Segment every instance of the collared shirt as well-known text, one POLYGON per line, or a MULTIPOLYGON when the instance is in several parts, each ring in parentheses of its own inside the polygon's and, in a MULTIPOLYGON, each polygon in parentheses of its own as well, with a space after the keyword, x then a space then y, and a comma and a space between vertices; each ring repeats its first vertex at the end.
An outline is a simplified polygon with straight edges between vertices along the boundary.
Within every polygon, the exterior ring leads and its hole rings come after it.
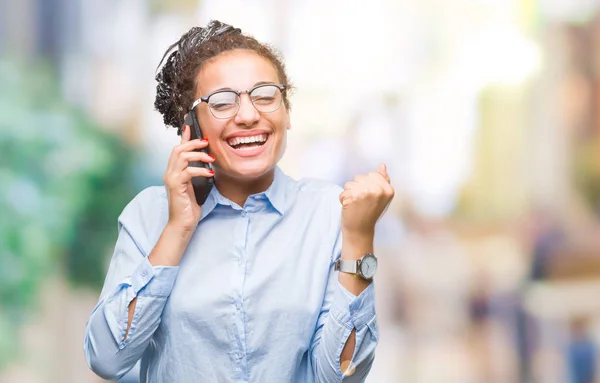
POLYGON ((118 237, 102 292, 87 324, 84 346, 87 363, 94 372, 103 378, 117 380, 140 360, 140 382, 206 382, 210 383, 249 382, 271 383, 298 382, 363 382, 371 367, 379 334, 375 309, 373 282, 357 297, 347 291, 338 281, 338 273, 332 265, 341 254, 341 205, 339 201, 340 186, 313 179, 293 180, 276 167, 274 181, 265 192, 250 196, 242 207, 224 197, 214 187, 202 208, 202 217, 179 265, 175 267, 152 266, 147 258, 160 236, 168 220, 168 202, 164 187, 151 187, 143 191, 130 202, 119 217, 118 237), (352 361, 355 372, 345 378, 340 368, 340 354, 351 332, 356 327, 356 346, 352 361), (126 339, 129 303, 138 297, 129 333, 126 339))

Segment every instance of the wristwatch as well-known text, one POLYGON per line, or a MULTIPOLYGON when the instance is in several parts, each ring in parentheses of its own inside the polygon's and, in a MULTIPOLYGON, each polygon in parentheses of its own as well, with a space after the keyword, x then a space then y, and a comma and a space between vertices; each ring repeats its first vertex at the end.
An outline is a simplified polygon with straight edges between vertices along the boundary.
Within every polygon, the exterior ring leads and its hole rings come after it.
POLYGON ((378 262, 376 257, 371 253, 366 253, 362 258, 357 260, 353 260, 337 259, 334 264, 334 270, 350 274, 356 275, 362 278, 367 280, 371 280, 374 276, 376 272, 378 262))

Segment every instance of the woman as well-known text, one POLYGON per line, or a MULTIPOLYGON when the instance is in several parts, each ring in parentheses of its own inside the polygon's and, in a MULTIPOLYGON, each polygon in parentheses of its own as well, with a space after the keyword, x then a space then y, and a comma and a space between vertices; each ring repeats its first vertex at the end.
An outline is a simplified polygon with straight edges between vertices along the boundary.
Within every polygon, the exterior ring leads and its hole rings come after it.
POLYGON ((119 379, 141 359, 140 382, 316 382, 363 381, 370 370, 378 338, 372 279, 377 263, 372 253, 375 223, 395 194, 382 164, 376 172, 359 176, 341 188, 319 180, 292 180, 276 166, 286 148, 286 134, 290 126, 289 81, 282 62, 271 49, 228 25, 213 20, 206 28, 193 28, 178 41, 158 75, 156 106, 168 126, 181 127, 187 112, 194 113, 206 139, 190 141, 190 127, 184 127, 180 144, 172 150, 164 177, 165 187, 149 187, 132 200, 119 218, 119 235, 101 296, 88 322, 84 346, 87 362, 94 372, 105 379, 119 379), (191 182, 192 177, 214 177, 214 187, 201 207, 197 204, 191 182), (187 165, 198 161, 212 164, 213 170, 187 165), (196 151, 207 147, 210 154, 196 151))

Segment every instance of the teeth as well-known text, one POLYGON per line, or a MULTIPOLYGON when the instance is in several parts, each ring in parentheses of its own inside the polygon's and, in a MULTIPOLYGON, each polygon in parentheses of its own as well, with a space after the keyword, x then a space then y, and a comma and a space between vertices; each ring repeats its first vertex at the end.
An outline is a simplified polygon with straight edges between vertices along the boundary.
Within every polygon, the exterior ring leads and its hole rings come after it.
POLYGON ((236 150, 244 151, 245 150, 251 150, 257 147, 257 145, 252 145, 254 146, 248 146, 237 148, 236 150))
POLYGON ((253 136, 247 137, 236 137, 229 140, 228 143, 232 146, 257 142, 264 142, 268 139, 266 134, 262 134, 260 135, 253 136))

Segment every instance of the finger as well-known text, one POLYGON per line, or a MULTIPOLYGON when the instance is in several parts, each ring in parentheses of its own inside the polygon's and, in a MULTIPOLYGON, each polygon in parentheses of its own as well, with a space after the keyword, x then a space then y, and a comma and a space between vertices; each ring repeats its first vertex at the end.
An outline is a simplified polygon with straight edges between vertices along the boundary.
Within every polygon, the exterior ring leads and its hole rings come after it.
POLYGON ((387 172, 387 168, 385 164, 384 163, 380 163, 378 167, 377 172, 383 176, 385 180, 389 183, 391 181, 387 172))
POLYGON ((385 183, 380 175, 376 175, 380 180, 376 182, 364 183, 357 184, 353 187, 351 189, 345 190, 347 197, 351 197, 352 200, 376 200, 386 195, 385 187, 390 185, 385 183))
POLYGON ((378 199, 382 198, 385 200, 391 200, 394 195, 394 190, 392 186, 388 183, 383 180, 382 176, 378 174, 377 177, 378 181, 373 183, 367 187, 365 189, 368 196, 373 197, 378 199))
MULTIPOLYGON (((191 140, 174 147, 172 151, 168 161, 166 173, 170 173, 174 171, 178 171, 182 170, 186 166, 182 166, 183 162, 180 158, 183 153, 191 152, 194 150, 206 148, 208 144, 208 140, 191 140)), ((186 133, 183 133, 182 136, 183 137, 186 133)), ((185 130, 189 130, 189 126, 188 128, 185 130)), ((188 139, 189 137, 189 131, 188 134, 188 139)))
POLYGON ((386 191, 392 187, 383 177, 380 173, 372 172, 367 175, 360 175, 356 176, 355 181, 347 182, 344 186, 344 190, 351 190, 355 192, 355 194, 378 196, 380 194, 390 194, 386 191))
POLYGON ((353 181, 349 181, 344 184, 344 190, 352 190, 352 189, 357 187, 357 182, 353 181))
POLYGON ((377 172, 372 172, 368 174, 368 184, 373 184, 385 189, 385 188, 390 187, 390 182, 384 178, 384 177, 381 173, 377 172))
POLYGON ((352 197, 350 191, 345 191, 340 193, 339 200, 343 207, 347 207, 351 201, 352 197))
POLYGON ((182 152, 178 157, 171 171, 182 171, 189 166, 189 162, 200 162, 211 163, 215 161, 214 157, 208 153, 202 152, 190 151, 192 152, 182 152))
POLYGON ((190 181, 194 177, 204 177, 209 178, 214 176, 214 172, 210 170, 203 167, 188 167, 181 172, 179 178, 178 182, 182 183, 186 183, 190 181))
MULTIPOLYGON (((181 145, 190 141, 190 136, 191 134, 189 126, 185 125, 184 124, 181 134, 180 144, 174 147, 168 160, 167 167, 167 169, 171 169, 176 159, 176 157, 181 151, 181 145)), ((184 119, 185 121, 185 116, 184 119)))
POLYGON ((188 152, 199 149, 203 149, 207 147, 208 145, 208 139, 204 138, 205 139, 197 139, 191 140, 180 145, 178 147, 179 152, 188 152))
POLYGON ((180 144, 182 144, 190 141, 191 131, 190 133, 190 128, 188 125, 184 125, 183 131, 181 136, 181 140, 180 144))
POLYGON ((215 160, 215 156, 214 158, 211 154, 205 152, 201 152, 194 151, 190 152, 186 152, 182 153, 180 157, 188 162, 197 161, 207 162, 207 163, 216 161, 215 160))
POLYGON ((181 154, 185 152, 189 152, 206 148, 208 145, 208 139, 193 139, 195 140, 188 141, 179 145, 174 147, 171 154, 170 160, 176 160, 181 154))

